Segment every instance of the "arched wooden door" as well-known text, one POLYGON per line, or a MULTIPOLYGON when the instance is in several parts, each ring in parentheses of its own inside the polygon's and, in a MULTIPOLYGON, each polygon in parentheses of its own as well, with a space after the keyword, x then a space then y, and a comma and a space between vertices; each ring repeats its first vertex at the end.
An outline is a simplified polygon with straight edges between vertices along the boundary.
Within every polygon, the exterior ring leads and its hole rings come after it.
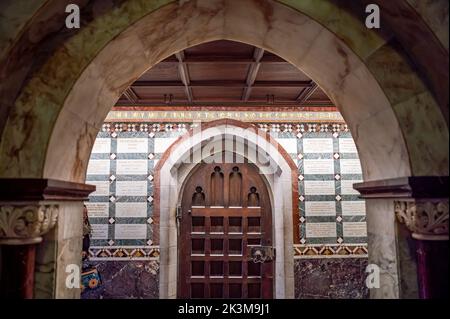
POLYGON ((273 298, 273 281, 274 261, 269 258, 262 262, 256 258, 259 250, 269 255, 272 242, 272 221, 270 200, 266 186, 257 168, 252 164, 247 163, 237 164, 211 164, 201 163, 188 179, 184 188, 180 217, 178 297, 183 298, 273 298))

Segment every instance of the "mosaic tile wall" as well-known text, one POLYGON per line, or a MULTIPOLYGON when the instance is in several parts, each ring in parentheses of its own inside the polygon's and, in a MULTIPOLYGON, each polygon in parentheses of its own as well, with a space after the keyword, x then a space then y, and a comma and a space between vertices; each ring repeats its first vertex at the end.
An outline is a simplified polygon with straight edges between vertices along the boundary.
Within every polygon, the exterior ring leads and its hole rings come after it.
MULTIPOLYGON (((192 123, 105 123, 97 138, 88 167, 87 183, 98 186, 96 192, 92 194, 87 204, 93 231, 91 246, 91 260, 158 260, 160 247, 153 245, 153 193, 153 176, 156 163, 167 148, 191 127, 192 123)), ((365 213, 364 201, 358 198, 358 193, 352 189, 352 184, 362 180, 361 169, 356 148, 346 125, 338 123, 270 124, 256 124, 263 130, 268 131, 285 149, 298 165, 299 177, 300 244, 293 247, 295 258, 348 257, 367 257, 365 213)))

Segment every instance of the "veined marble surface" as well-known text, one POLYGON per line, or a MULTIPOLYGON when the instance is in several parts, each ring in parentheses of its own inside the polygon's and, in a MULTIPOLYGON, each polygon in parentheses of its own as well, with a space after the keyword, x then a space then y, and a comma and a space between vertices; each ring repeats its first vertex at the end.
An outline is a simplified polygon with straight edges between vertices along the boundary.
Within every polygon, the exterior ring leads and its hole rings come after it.
POLYGON ((366 215, 368 234, 369 256, 369 264, 373 264, 379 267, 380 271, 380 288, 372 289, 370 293, 371 298, 378 299, 386 298, 389 299, 396 299, 400 297, 399 274, 399 259, 397 249, 395 226, 395 222, 394 205, 393 200, 385 199, 366 199, 366 215))
MULTIPOLYGON (((365 270, 367 263, 367 258, 352 258, 340 259, 306 259, 294 261, 295 273, 295 298, 300 299, 363 299, 368 298, 368 291, 364 283, 366 276, 365 270)), ((104 261, 93 263, 98 269, 103 281, 102 285, 98 288, 93 290, 85 290, 81 295, 81 299, 152 299, 159 298, 158 287, 159 277, 158 264, 154 261, 104 261)))
MULTIPOLYGON (((258 1, 254 0, 232 1, 218 0, 202 1, 198 0, 174 2, 162 1, 129 0, 87 21, 83 28, 72 34, 62 34, 59 42, 55 40, 49 54, 33 69, 29 63, 42 48, 26 45, 14 53, 2 73, 8 77, 0 91, 1 110, 0 117, 7 120, 0 144, 0 177, 41 177, 83 182, 91 148, 96 134, 113 103, 126 87, 148 68, 177 51, 193 45, 212 40, 225 39, 246 42, 278 54, 311 76, 330 96, 340 109, 355 139, 360 155, 365 180, 389 178, 411 175, 448 175, 448 130, 445 115, 424 83, 430 80, 435 88, 434 92, 446 91, 448 102, 448 69, 436 64, 440 60, 433 50, 422 55, 429 58, 430 71, 426 80, 416 70, 415 60, 410 61, 389 34, 382 37, 363 29, 363 25, 342 10, 335 11, 334 2, 301 1, 285 0, 286 6, 274 1, 258 1), (28 80, 22 89, 23 81, 28 75, 28 80)), ((394 221, 386 219, 373 219, 368 225, 370 259, 383 265, 383 275, 387 282, 380 297, 398 297, 396 279, 395 246, 390 231, 394 221)), ((380 204, 376 213, 392 214, 392 207, 380 204)), ((405 25, 415 24, 412 17, 406 14, 400 21, 405 25)), ((416 54, 424 48, 410 43, 411 53, 416 54)), ((417 40, 413 33, 407 33, 403 40, 408 39, 417 40)), ((437 100, 445 102, 445 94, 437 100)))
POLYGON ((155 299, 159 298, 159 267, 158 262, 154 261, 105 261, 92 263, 98 269, 103 283, 97 288, 92 290, 86 289, 81 295, 81 299, 155 299))
MULTIPOLYGON (((396 124, 395 116, 385 111, 383 119, 379 122, 377 135, 386 134, 380 140, 396 140, 396 146, 383 145, 371 152, 364 141, 375 133, 362 128, 361 122, 377 112, 384 105, 386 111, 395 100, 377 99, 375 94, 369 98, 360 97, 360 112, 353 112, 351 100, 357 101, 356 92, 371 93, 378 84, 374 83, 361 88, 362 78, 367 84, 370 74, 358 74, 359 57, 366 61, 378 54, 389 55, 397 49, 391 45, 383 46, 384 40, 372 32, 365 30, 343 10, 325 1, 319 5, 289 1, 285 4, 309 14, 322 23, 327 24, 333 32, 348 32, 341 38, 351 45, 352 53, 329 33, 322 30, 296 11, 268 2, 272 9, 268 17, 255 1, 216 1, 203 2, 190 1, 161 7, 157 14, 146 16, 141 22, 149 18, 156 26, 147 25, 145 32, 132 27, 136 32, 126 32, 119 37, 125 38, 127 50, 115 53, 118 49, 119 41, 110 42, 105 53, 97 56, 94 68, 90 67, 84 71, 91 74, 89 85, 91 93, 101 99, 101 108, 90 107, 86 117, 78 105, 77 111, 66 106, 65 110, 59 111, 61 104, 80 72, 82 64, 89 63, 106 43, 131 23, 160 6, 163 2, 145 4, 139 1, 128 1, 120 7, 105 13, 101 19, 96 19, 68 41, 64 47, 56 51, 52 60, 45 64, 26 88, 16 104, 18 112, 10 119, 8 132, 16 131, 11 139, 5 136, 1 144, 6 153, 12 155, 0 169, 5 174, 28 176, 55 174, 62 178, 82 179, 85 167, 81 164, 84 153, 72 157, 76 159, 70 170, 65 164, 50 173, 41 173, 46 153, 35 149, 45 145, 52 134, 50 124, 59 119, 53 135, 64 126, 64 117, 71 119, 76 115, 84 122, 85 131, 95 130, 106 115, 106 110, 130 82, 151 65, 176 50, 207 40, 226 38, 249 42, 279 53, 317 80, 339 105, 355 136, 360 136, 359 150, 368 154, 366 161, 381 153, 393 155, 392 150, 396 149, 396 156, 392 160, 393 172, 382 172, 372 167, 375 163, 364 165, 366 178, 373 179, 394 173, 406 175, 410 172, 408 166, 402 168, 394 162, 404 162, 409 152, 415 174, 445 174, 446 169, 441 163, 434 166, 423 164, 425 157, 433 156, 433 162, 442 163, 448 158, 440 143, 427 144, 428 152, 417 151, 413 144, 422 144, 423 125, 416 125, 413 134, 394 134, 404 129, 401 119, 419 121, 422 117, 411 115, 416 108, 414 101, 407 98, 401 108, 394 109, 401 125, 396 124), (157 25, 176 11, 175 23, 164 23, 166 30, 156 31, 157 25), (399 145, 401 135, 405 135, 408 145, 403 151, 399 145), (35 164, 24 167, 20 164, 32 158, 35 164), (368 112, 365 116, 362 105, 366 103, 368 112), (202 24, 202 32, 195 31, 198 24, 202 24), (242 12, 253 19, 243 20, 242 12), (178 30, 181 24, 189 32, 178 30), (333 53, 333 57, 326 57, 326 51, 333 53), (360 56, 356 59, 352 58, 354 51, 360 56), (105 74, 104 67, 114 70, 105 74), (127 61, 134 61, 130 66, 122 63, 127 61), (331 20, 332 13, 337 13, 337 18, 331 20), (320 63, 310 60, 315 57, 320 59, 320 63), (156 39, 160 42, 158 46, 152 45, 156 39), (120 83, 114 84, 116 78, 122 79, 120 83), (127 60, 125 54, 134 58, 127 60), (357 83, 351 84, 353 76, 357 83), (29 127, 28 131, 23 131, 24 126, 29 127), (102 32, 106 26, 109 32, 102 32), (333 61, 330 65, 323 61, 333 61), (360 114, 355 119, 352 114, 360 114), (288 42, 295 43, 291 48, 288 42), (118 68, 111 68, 116 63, 118 68), (98 108, 98 113, 91 113, 98 108), (174 35, 172 39, 167 33, 174 35), (295 29, 301 27, 301 32, 295 29)), ((414 83, 409 96, 414 96, 424 91, 421 82, 410 68, 391 69, 392 78, 384 73, 376 72, 379 65, 367 65, 381 86, 408 87, 414 83), (414 81, 405 81, 404 73, 409 74, 414 81)), ((433 113, 436 103, 432 99, 427 102, 432 130, 428 130, 426 135, 436 141, 447 142, 448 135, 440 129, 445 123, 439 113, 433 113)), ((90 143, 81 136, 76 144, 90 143)), ((55 152, 50 141, 49 152, 55 152)), ((61 141, 59 133, 56 138, 61 141)))
POLYGON ((448 52, 449 46, 449 32, 448 28, 449 20, 449 2, 445 0, 433 1, 407 0, 410 5, 414 8, 427 23, 434 32, 444 46, 448 52))
POLYGON ((396 53, 401 61, 406 61, 404 54, 393 44, 383 45, 388 38, 369 31, 345 10, 328 1, 320 3, 285 1, 286 7, 268 0, 265 7, 254 1, 186 1, 162 6, 166 1, 154 2, 131 0, 103 13, 100 18, 93 19, 79 32, 66 41, 35 74, 16 101, 16 108, 9 119, 1 145, 3 157, 0 174, 4 176, 56 176, 60 178, 82 180, 85 168, 82 163, 90 147, 91 138, 79 137, 75 143, 65 143, 66 136, 60 132, 76 114, 82 122, 73 126, 76 131, 90 131, 98 127, 113 102, 128 84, 151 65, 177 50, 209 40, 226 38, 250 43, 278 53, 313 77, 330 95, 340 108, 358 142, 359 151, 367 154, 364 166, 366 180, 403 175, 447 174, 449 169, 443 165, 448 159, 447 145, 448 135, 445 131, 445 123, 433 98, 419 99, 427 94, 421 81, 413 69, 393 60, 389 68, 391 76, 377 71, 381 65, 376 63, 361 67, 374 56, 392 56, 396 53), (52 139, 67 147, 68 158, 76 159, 66 165, 54 166, 60 159, 53 161, 52 154, 59 154, 54 148, 52 139), (390 88, 407 88, 398 107, 389 108, 399 100, 389 94, 385 97, 381 89, 388 92, 390 88), (81 91, 98 97, 103 101, 96 107, 79 98, 81 91), (424 123, 424 117, 416 115, 416 100, 425 103, 429 122, 424 123), (395 169, 389 171, 377 169, 378 158, 382 158, 395 169), (85 87, 73 86, 80 74, 90 63, 79 82, 85 82, 85 87), (304 12, 326 26, 328 31, 299 12, 304 12), (377 145, 368 139, 377 134, 384 145, 377 145), (426 144, 427 152, 423 152, 424 137, 441 143, 426 144), (375 132, 364 124, 384 128, 375 132), (407 130, 412 119, 415 123, 413 132, 407 130), (77 145, 88 144, 86 150, 77 150, 77 145), (65 98, 73 87, 72 93, 61 110, 65 98), (140 21, 117 37, 128 25, 140 21), (86 82, 85 73, 91 74, 91 81, 86 82), (383 111, 384 117, 371 117, 383 111), (131 65, 125 56, 133 56, 131 65), (76 109, 69 106, 76 101, 76 109), (391 145, 385 145, 391 140, 396 141, 391 145), (45 169, 45 160, 51 169, 45 169), (155 13, 144 15, 158 8, 155 13), (364 98, 363 93, 373 94, 364 98), (437 165, 428 165, 429 161, 437 165))
POLYGON ((365 286, 367 258, 357 258, 337 259, 307 259, 297 260, 294 262, 295 270, 295 299, 365 299, 369 297, 369 289, 365 286))

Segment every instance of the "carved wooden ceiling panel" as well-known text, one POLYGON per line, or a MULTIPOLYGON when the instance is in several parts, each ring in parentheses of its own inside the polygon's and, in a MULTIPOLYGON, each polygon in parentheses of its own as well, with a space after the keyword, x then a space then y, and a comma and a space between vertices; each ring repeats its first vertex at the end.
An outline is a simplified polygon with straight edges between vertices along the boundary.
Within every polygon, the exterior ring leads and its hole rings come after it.
POLYGON ((262 49, 246 44, 223 40, 203 44, 186 49, 167 58, 146 72, 123 93, 116 106, 251 106, 284 106, 330 107, 334 106, 325 93, 306 75, 286 61, 275 55, 262 49))

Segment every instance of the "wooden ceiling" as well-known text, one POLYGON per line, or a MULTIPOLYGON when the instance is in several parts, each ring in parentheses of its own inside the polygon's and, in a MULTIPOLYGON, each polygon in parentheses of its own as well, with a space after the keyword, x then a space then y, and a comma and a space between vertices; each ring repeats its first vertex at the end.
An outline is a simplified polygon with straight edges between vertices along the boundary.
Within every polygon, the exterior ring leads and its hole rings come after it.
POLYGON ((250 45, 236 42, 221 40, 203 44, 186 49, 162 61, 145 73, 124 92, 115 106, 265 106, 270 105, 282 106, 333 107, 332 103, 324 92, 306 75, 286 61, 271 53, 250 45))

